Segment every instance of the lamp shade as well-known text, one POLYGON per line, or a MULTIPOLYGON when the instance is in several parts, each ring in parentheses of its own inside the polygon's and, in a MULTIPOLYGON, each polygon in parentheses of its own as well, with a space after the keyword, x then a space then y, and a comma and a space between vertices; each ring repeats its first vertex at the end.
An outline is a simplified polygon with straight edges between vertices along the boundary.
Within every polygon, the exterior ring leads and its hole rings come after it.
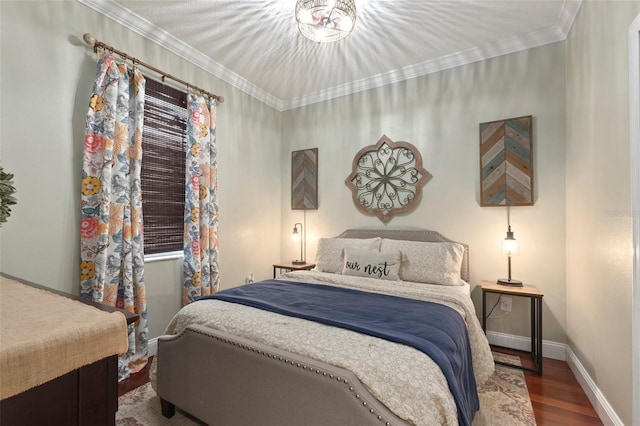
POLYGON ((297 0, 295 10, 295 15, 299 31, 307 38, 313 41, 322 43, 338 41, 348 36, 354 28, 356 20, 356 8, 354 0, 297 0))
POLYGON ((518 253, 518 245, 517 241, 513 236, 513 232, 509 231, 508 234, 507 238, 504 239, 502 243, 502 250, 503 254, 509 255, 513 255, 518 253), (509 237, 509 234, 511 234, 511 237, 509 237))
POLYGON ((507 234, 507 235, 502 244, 502 252, 508 256, 508 278, 502 278, 497 280, 497 284, 503 285, 519 287, 523 286, 522 281, 512 279, 511 272, 511 256, 517 253, 518 249, 518 245, 513 233, 509 224, 507 234))
POLYGON ((297 259, 291 262, 297 265, 306 264, 305 256, 304 251, 304 244, 306 244, 305 237, 301 234, 304 229, 302 223, 296 223, 293 228, 292 237, 295 241, 300 241, 300 259, 297 259))

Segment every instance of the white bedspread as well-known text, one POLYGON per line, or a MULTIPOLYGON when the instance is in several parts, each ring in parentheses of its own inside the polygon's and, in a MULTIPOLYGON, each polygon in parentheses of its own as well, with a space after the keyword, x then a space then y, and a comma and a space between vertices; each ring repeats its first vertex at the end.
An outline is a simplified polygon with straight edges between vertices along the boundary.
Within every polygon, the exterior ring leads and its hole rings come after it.
MULTIPOLYGON (((168 326, 165 334, 177 334, 188 325, 196 323, 329 363, 352 371, 371 392, 377 398, 399 417, 415 425, 458 425, 456 406, 445 378, 439 367, 428 356, 414 348, 359 333, 309 321, 260 310, 242 305, 215 300, 191 303, 179 311, 168 326)), ((328 284, 446 304, 459 312, 465 320, 469 333, 475 375, 478 386, 486 381, 494 370, 494 364, 488 343, 479 323, 470 297, 457 289, 449 287, 406 282, 396 282, 310 271, 300 271, 282 275, 280 279, 328 284)), ((150 375, 155 383, 155 361, 150 375)))

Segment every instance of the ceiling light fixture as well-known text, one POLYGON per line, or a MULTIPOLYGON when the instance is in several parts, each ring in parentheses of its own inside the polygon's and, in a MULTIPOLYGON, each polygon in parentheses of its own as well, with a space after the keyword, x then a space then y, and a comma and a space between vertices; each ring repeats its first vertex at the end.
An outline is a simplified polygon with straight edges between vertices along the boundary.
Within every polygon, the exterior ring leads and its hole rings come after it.
POLYGON ((297 0, 296 4, 295 13, 299 31, 307 38, 313 41, 322 43, 338 41, 348 36, 354 28, 356 19, 356 8, 354 0, 297 0))

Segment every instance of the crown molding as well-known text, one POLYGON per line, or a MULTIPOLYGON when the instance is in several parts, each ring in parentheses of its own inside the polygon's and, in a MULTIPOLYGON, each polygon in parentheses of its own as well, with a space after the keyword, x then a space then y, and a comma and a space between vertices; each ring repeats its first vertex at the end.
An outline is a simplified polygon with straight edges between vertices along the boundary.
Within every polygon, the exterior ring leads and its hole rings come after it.
POLYGON ((208 57, 116 2, 101 0, 76 0, 82 4, 113 20, 134 32, 159 45, 242 91, 280 112, 317 103, 418 77, 485 60, 565 40, 583 1, 565 0, 556 25, 537 31, 483 45, 420 63, 312 93, 286 100, 280 99, 208 57))
POLYGON ((279 105, 280 110, 286 110, 304 106, 328 100, 391 84, 477 62, 565 40, 567 35, 556 25, 542 30, 498 41, 451 54, 442 57, 373 76, 286 101, 279 105))
POLYGON ((277 109, 281 101, 269 93, 253 84, 238 74, 230 70, 163 30, 159 28, 147 20, 139 16, 120 4, 112 1, 96 0, 76 0, 80 3, 111 19, 132 31, 157 44, 237 88, 268 105, 277 109))
POLYGON ((566 39, 576 17, 582 4, 583 0, 572 1, 564 0, 562 8, 559 16, 556 25, 564 35, 564 39, 566 39))

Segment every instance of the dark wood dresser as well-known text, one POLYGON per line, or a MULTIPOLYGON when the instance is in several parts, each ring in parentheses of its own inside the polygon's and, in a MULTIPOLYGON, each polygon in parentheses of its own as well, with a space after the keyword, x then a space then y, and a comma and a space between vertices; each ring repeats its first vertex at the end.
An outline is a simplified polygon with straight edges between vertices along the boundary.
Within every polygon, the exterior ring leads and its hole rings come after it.
MULTIPOLYGON (((0 401, 0 424, 9 426, 30 425, 62 425, 66 426, 77 425, 115 425, 115 417, 118 407, 118 355, 111 355, 20 393, 0 401)), ((0 273, 4 277, 68 298, 87 304, 106 312, 121 312, 125 315, 128 325, 138 320, 140 316, 122 310, 86 300, 81 297, 67 294, 0 273)))

